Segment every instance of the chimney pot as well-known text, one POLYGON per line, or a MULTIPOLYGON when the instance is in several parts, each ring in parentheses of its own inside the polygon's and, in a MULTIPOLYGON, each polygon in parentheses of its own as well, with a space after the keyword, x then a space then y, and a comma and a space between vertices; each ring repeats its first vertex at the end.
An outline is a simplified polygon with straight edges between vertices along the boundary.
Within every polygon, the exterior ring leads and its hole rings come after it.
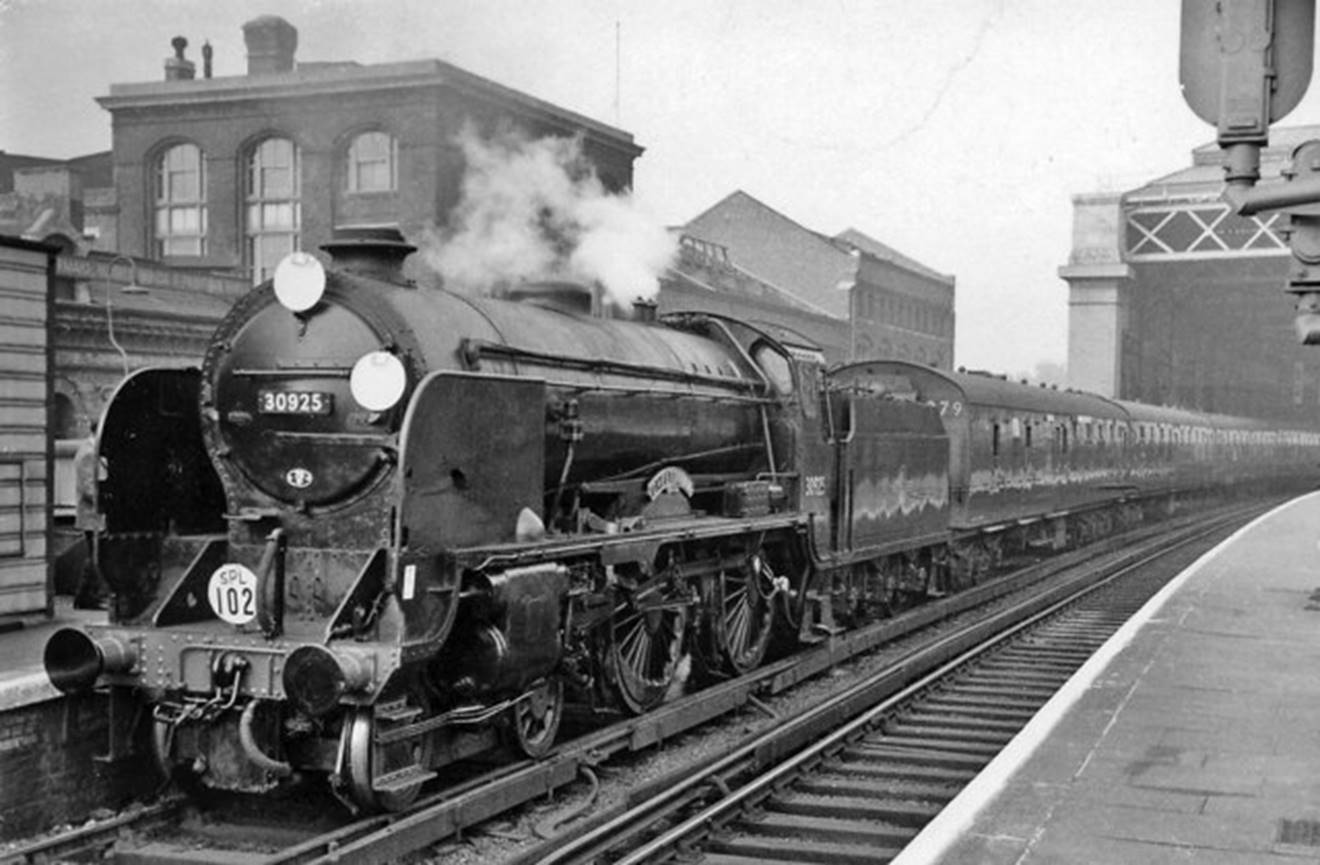
POLYGON ((294 69, 294 59, 297 46, 297 30, 287 21, 279 16, 265 15, 244 23, 243 29, 248 58, 248 75, 261 75, 288 72, 294 69))
POLYGON ((170 41, 175 54, 174 56, 165 60, 165 77, 166 81, 179 80, 192 80, 195 76, 195 63, 184 58, 184 52, 188 43, 186 38, 182 36, 176 36, 170 41))

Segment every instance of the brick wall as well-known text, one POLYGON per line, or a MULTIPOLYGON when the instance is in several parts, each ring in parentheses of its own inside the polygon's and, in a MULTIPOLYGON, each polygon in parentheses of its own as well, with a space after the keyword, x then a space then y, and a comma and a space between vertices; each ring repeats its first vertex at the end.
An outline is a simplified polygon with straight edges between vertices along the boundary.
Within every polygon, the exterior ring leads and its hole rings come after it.
POLYGON ((0 713, 0 841, 25 837, 62 824, 79 824, 100 808, 119 808, 133 799, 149 795, 160 786, 161 778, 142 735, 135 756, 110 765, 94 758, 105 751, 108 738, 107 697, 98 693, 37 702, 0 713))

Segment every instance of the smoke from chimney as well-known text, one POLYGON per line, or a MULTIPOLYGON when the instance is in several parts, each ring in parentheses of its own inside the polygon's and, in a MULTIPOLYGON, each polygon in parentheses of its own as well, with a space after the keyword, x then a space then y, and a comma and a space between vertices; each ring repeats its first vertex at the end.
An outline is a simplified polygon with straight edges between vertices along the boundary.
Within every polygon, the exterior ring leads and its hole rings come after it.
POLYGON ((431 233, 423 242, 423 258, 443 276, 447 288, 472 294, 494 294, 522 281, 573 280, 601 283, 610 299, 627 310, 636 298, 652 299, 658 294, 658 277, 676 253, 676 244, 661 224, 642 211, 631 196, 609 194, 582 153, 579 139, 549 137, 533 141, 508 131, 484 140, 468 125, 455 137, 467 161, 461 199, 451 216, 448 229, 431 233))

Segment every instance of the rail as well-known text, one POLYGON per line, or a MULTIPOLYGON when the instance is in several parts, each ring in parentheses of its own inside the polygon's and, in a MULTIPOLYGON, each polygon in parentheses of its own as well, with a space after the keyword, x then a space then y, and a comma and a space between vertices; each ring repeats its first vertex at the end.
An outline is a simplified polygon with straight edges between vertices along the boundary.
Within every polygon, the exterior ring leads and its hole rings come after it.
MULTIPOLYGON (((610 859, 617 865, 640 865, 690 854, 714 828, 726 826, 753 803, 760 803, 894 716, 899 708, 934 689, 958 671, 1135 570, 1222 529, 1223 525, 1243 518, 1234 513, 1205 526, 1192 526, 1173 538, 1147 543, 1098 573, 1085 573, 1026 601, 940 639, 893 666, 880 671, 832 699, 746 743, 727 757, 693 774, 633 808, 556 849, 536 852, 535 861, 548 865, 591 862, 609 851, 630 850, 625 856, 610 859), (700 809, 650 841, 643 837, 658 823, 695 806, 700 809), (785 759, 772 759, 768 768, 753 768, 769 754, 792 754, 785 759), (731 783, 750 774, 756 775, 732 790, 731 783)), ((902 819, 913 826, 910 836, 939 811, 914 807, 902 819)), ((897 833, 890 832, 881 846, 870 848, 865 857, 895 856, 899 850, 886 846, 897 833)))

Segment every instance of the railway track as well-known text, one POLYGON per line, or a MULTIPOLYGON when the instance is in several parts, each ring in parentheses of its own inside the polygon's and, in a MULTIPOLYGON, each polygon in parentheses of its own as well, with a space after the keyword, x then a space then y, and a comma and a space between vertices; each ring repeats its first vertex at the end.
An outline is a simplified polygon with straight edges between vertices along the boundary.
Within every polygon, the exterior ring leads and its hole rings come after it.
MULTIPOLYGON (((61 861, 233 863, 390 862, 565 786, 616 756, 645 749, 726 713, 790 689, 825 670, 940 621, 969 616, 987 604, 1046 582, 1057 585, 1027 605, 1039 608, 1057 601, 1065 584, 1059 577, 1086 560, 1102 563, 1108 572, 1127 566, 1166 536, 1201 536, 1205 530, 1188 520, 1149 527, 1029 566, 971 589, 831 640, 824 645, 690 695, 645 716, 622 720, 563 744, 544 761, 509 764, 427 797, 405 812, 350 821, 327 832, 309 831, 268 851, 204 850, 194 838, 183 847, 169 841, 142 841, 150 826, 178 820, 184 803, 171 799, 142 812, 0 852, 0 864, 61 861)), ((903 721, 926 733, 901 743, 858 745, 878 760, 869 763, 845 749, 829 758, 840 766, 833 801, 822 791, 798 794, 800 804, 818 800, 817 814, 802 812, 806 804, 786 806, 784 827, 829 824, 821 809, 859 807, 858 816, 874 813, 856 801, 862 789, 891 787, 898 796, 927 796, 894 812, 897 826, 919 827, 946 792, 951 799, 962 779, 989 750, 1011 737, 1010 724, 1029 717, 1030 700, 1047 698, 1049 683, 1037 670, 1008 685, 1007 707, 980 718, 966 714, 978 703, 994 702, 1004 696, 992 690, 971 692, 958 703, 945 698, 903 721), (921 759, 946 770, 922 769, 903 757, 922 737, 936 743, 959 729, 969 733, 964 744, 921 759)), ((973 637, 1021 611, 1017 604, 985 623, 928 641, 902 660, 805 715, 776 725, 769 735, 756 738, 696 776, 664 779, 650 786, 666 792, 616 818, 580 821, 572 833, 537 849, 522 861, 579 862, 597 861, 611 847, 636 847, 661 824, 709 803, 711 789, 719 791, 791 753, 911 682, 931 663, 949 663, 973 637)), ((748 818, 748 838, 768 839, 767 849, 784 850, 783 839, 768 830, 781 816, 748 818)), ((1077 651, 1062 651, 1044 667, 1066 679, 1067 663, 1082 657, 1077 651)), ((857 844, 820 839, 823 850, 857 844)), ((765 858, 749 839, 748 856, 765 858)), ((1243 520, 1240 508, 1219 520, 1243 520)), ((969 687, 991 688, 984 675, 969 687)), ((777 801, 760 797, 770 815, 777 801)), ((685 839, 672 842, 674 849, 692 843, 685 839)), ((1065 583, 1094 581, 1094 575, 1065 583)))
POLYGON ((1230 518, 1134 549, 1130 559, 1099 574, 1083 575, 1047 593, 945 637, 893 668, 879 671, 839 697, 750 742, 721 762, 693 773, 664 792, 574 838, 557 841, 518 860, 553 865, 607 862, 619 865, 671 862, 747 865, 758 862, 881 864, 894 858, 1026 724, 1074 672, 1145 602, 1205 547, 1208 538, 1223 536, 1230 518), (919 679, 903 685, 900 669, 919 670, 919 679))

